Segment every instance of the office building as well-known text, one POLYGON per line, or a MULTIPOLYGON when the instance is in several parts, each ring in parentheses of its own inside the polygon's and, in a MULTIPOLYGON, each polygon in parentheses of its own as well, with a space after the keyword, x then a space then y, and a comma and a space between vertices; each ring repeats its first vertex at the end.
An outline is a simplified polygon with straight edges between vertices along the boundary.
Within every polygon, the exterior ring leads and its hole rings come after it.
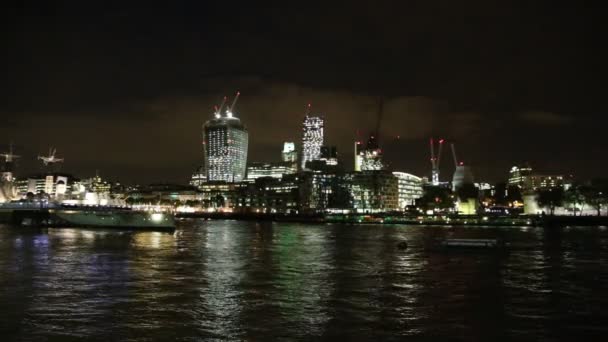
POLYGON ((216 112, 214 118, 206 122, 203 127, 203 137, 205 160, 205 164, 207 168, 207 180, 213 182, 217 181, 230 182, 239 182, 245 179, 246 173, 248 146, 248 132, 246 128, 237 117, 236 118, 230 108, 223 117, 220 112, 216 112))
POLYGON ((307 115, 303 121, 302 144, 301 169, 306 169, 306 163, 311 161, 318 160, 321 155, 321 148, 324 142, 324 118, 319 116, 309 116, 307 115))
POLYGON ((409 205, 415 205, 415 200, 423 196, 422 179, 419 177, 412 175, 408 173, 400 172, 394 172, 392 173, 398 180, 398 197, 399 209, 402 209, 409 205))
POLYGON ((288 163, 296 163, 297 161, 297 152, 295 148, 295 143, 293 142, 284 142, 283 146, 282 155, 282 161, 288 163))
POLYGON ((272 163, 252 162, 247 168, 247 180, 252 181, 258 178, 267 177, 281 179, 283 175, 297 173, 296 165, 289 162, 272 163))
POLYGON ((321 149, 321 153, 320 160, 325 162, 326 165, 338 165, 338 159, 337 148, 334 146, 322 146, 321 149))

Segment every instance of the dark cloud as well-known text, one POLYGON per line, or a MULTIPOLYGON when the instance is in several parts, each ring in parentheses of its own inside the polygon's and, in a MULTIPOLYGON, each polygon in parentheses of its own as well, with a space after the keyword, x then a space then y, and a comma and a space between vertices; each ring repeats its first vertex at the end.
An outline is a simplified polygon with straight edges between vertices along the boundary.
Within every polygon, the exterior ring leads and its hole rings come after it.
POLYGON ((575 118, 564 115, 549 112, 541 111, 528 111, 520 114, 521 119, 530 123, 537 124, 542 126, 563 125, 571 123, 575 118))
MULTIPOLYGON (((313 4, 306 3, 264 7, 254 2, 149 5, 145 6, 57 2, 2 10, 4 52, 0 57, 1 77, 0 107, 3 123, 0 134, 22 146, 24 153, 33 156, 53 145, 66 157, 66 167, 83 174, 100 169, 113 176, 128 179, 185 181, 201 158, 201 126, 223 95, 243 92, 236 111, 250 129, 250 160, 278 160, 281 141, 300 139, 300 125, 306 103, 313 102, 314 112, 327 116, 327 143, 337 145, 347 163, 351 164, 353 138, 364 137, 377 126, 377 99, 385 99, 380 138, 394 167, 420 174, 428 172, 428 137, 435 136, 455 141, 462 159, 473 165, 480 178, 502 179, 511 164, 526 160, 548 172, 574 171, 584 177, 598 176, 605 166, 598 156, 605 144, 599 137, 606 107, 602 95, 604 55, 599 45, 599 12, 591 4, 563 7, 554 2, 498 2, 480 1, 386 1, 313 4), (556 150, 562 158, 555 162, 556 150)), ((452 171, 446 160, 444 175, 452 171)))

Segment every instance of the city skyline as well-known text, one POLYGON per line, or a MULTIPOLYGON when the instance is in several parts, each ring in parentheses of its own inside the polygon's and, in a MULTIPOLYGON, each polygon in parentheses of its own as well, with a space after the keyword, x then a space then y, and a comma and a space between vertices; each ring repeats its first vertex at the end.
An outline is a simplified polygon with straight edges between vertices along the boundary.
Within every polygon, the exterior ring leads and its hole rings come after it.
MULTIPOLYGON (((507 179, 509 167, 526 162, 546 173, 574 174, 581 179, 600 177, 608 162, 600 158, 604 145, 601 132, 605 108, 597 71, 603 56, 594 38, 597 12, 591 7, 562 7, 549 3, 491 5, 473 0, 438 11, 432 3, 410 5, 379 2, 372 5, 354 3, 347 9, 330 7, 315 16, 316 26, 306 20, 315 8, 262 8, 250 3, 234 9, 223 5, 184 7, 100 7, 95 10, 50 4, 36 7, 7 8, 4 12, 7 29, 3 31, 8 53, 0 57, 6 69, 0 105, 2 145, 14 140, 17 154, 36 156, 54 145, 66 159, 64 168, 76 174, 91 175, 98 169, 110 178, 144 182, 167 181, 184 183, 201 160, 200 127, 223 95, 239 89, 246 95, 240 104, 240 116, 250 132, 249 161, 276 161, 282 141, 298 141, 305 103, 326 115, 326 144, 335 145, 348 168, 353 157, 353 140, 364 140, 376 125, 377 97, 385 98, 385 114, 380 126, 380 144, 393 169, 423 176, 430 175, 427 143, 430 136, 456 142, 464 163, 472 166, 476 179, 495 181, 507 179)), ((39 165, 30 157, 19 161, 19 172, 35 172, 39 165)), ((441 164, 442 180, 449 179, 453 167, 448 162, 441 164)))

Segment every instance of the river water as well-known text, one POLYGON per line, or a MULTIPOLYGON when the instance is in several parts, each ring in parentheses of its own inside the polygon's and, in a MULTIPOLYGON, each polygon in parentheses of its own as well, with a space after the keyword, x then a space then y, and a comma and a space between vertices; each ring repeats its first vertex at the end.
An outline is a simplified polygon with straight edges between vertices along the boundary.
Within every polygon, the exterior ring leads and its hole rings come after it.
POLYGON ((608 230, 604 227, 569 228, 546 230, 540 228, 436 227, 393 225, 312 225, 288 223, 186 220, 180 222, 175 233, 66 229, 25 229, 0 225, 0 340, 98 340, 102 341, 199 340, 413 340, 539 340, 604 339, 608 334, 608 230), (444 238, 500 238, 512 244, 505 252, 433 249, 433 240, 444 238), (401 241, 407 241, 407 249, 397 248, 401 241))

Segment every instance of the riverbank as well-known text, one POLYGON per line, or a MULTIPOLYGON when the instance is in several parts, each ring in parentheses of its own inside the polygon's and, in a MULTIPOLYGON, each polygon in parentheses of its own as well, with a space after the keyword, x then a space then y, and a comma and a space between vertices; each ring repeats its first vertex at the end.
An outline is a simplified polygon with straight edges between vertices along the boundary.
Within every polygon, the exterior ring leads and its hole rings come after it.
POLYGON ((526 215, 511 216, 483 215, 460 215, 438 216, 418 216, 378 214, 372 215, 298 215, 255 213, 233 213, 211 212, 201 212, 199 213, 177 213, 175 218, 197 218, 217 220, 269 221, 286 222, 295 222, 316 224, 331 223, 360 224, 398 224, 421 225, 450 225, 489 226, 597 226, 608 225, 608 216, 548 216, 526 215))

